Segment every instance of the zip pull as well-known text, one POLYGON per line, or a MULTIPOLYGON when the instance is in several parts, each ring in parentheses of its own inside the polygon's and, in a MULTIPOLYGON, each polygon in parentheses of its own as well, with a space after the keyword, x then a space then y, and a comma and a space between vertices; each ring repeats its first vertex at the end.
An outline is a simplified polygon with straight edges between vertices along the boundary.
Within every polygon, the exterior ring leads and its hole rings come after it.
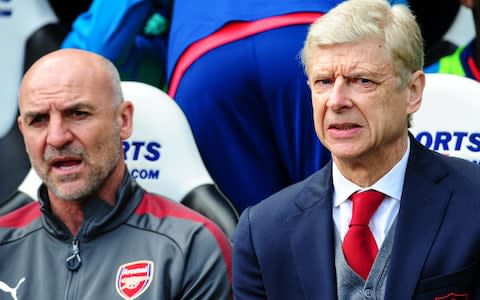
POLYGON ((80 256, 80 250, 77 239, 74 239, 72 243, 72 254, 66 258, 66 266, 70 271, 74 271, 78 270, 81 265, 82 261, 81 257, 80 256))

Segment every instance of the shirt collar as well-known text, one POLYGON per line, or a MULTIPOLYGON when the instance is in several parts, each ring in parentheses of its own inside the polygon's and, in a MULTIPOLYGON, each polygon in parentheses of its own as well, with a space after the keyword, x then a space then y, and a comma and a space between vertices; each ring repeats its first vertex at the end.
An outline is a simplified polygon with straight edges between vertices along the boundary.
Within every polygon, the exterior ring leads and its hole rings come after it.
POLYGON ((332 174, 334 190, 334 206, 337 207, 344 202, 348 200, 351 194, 360 190, 364 190, 373 189, 381 192, 391 198, 396 200, 400 200, 402 194, 404 179, 408 161, 408 157, 410 152, 410 141, 408 138, 407 143, 407 149, 399 162, 386 174, 371 186, 366 188, 362 188, 349 180, 342 175, 333 161, 332 166, 332 174))

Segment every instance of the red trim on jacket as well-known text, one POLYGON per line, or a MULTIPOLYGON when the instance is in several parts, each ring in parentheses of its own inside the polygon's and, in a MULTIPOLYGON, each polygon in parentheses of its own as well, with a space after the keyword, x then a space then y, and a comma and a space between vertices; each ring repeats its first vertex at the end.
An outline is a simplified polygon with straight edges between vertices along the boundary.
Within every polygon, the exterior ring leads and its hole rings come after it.
POLYGON ((29 203, 0 217, 0 227, 21 228, 26 226, 30 224, 41 216, 41 214, 39 202, 35 201, 36 202, 29 203))
POLYGON ((216 240, 222 253, 226 265, 229 282, 232 282, 232 274, 231 263, 232 259, 231 254, 231 246, 230 242, 221 229, 212 221, 187 207, 172 201, 166 199, 160 196, 152 194, 146 192, 141 202, 135 211, 136 215, 151 214, 158 218, 173 217, 173 218, 186 219, 195 222, 200 223, 210 231, 216 240))
POLYGON ((180 57, 174 70, 168 91, 169 96, 174 98, 181 79, 189 66, 206 53, 211 50, 231 42, 233 42, 252 35, 270 30, 292 25, 311 24, 324 13, 312 12, 302 12, 270 17, 250 22, 232 22, 226 25, 214 33, 190 45, 180 57))
POLYGON ((480 71, 477 67, 473 58, 474 57, 469 57, 467 62, 471 70, 471 72, 476 81, 480 81, 480 71))

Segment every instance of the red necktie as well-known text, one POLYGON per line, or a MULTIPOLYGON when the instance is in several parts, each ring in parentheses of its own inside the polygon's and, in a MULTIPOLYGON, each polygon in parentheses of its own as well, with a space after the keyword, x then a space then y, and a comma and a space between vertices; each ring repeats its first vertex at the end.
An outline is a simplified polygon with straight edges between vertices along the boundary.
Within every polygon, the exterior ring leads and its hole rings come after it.
POLYGON ((345 236, 342 246, 345 258, 350 267, 365 280, 367 279, 369 272, 378 252, 378 248, 372 233, 368 226, 370 219, 385 197, 382 193, 372 190, 352 194, 351 198, 352 202, 352 216, 348 231, 345 236))

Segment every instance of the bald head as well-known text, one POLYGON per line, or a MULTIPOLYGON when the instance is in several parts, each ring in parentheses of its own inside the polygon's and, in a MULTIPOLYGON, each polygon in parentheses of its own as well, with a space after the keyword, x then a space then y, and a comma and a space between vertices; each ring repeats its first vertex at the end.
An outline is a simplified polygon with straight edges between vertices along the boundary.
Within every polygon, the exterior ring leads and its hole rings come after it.
POLYGON ((22 112, 22 103, 26 95, 45 86, 56 87, 68 86, 74 88, 77 86, 88 85, 95 89, 110 89, 112 101, 114 105, 120 104, 123 100, 120 83, 120 78, 117 70, 111 62, 100 55, 90 52, 77 49, 62 49, 50 53, 42 57, 31 66, 24 76, 21 83, 19 91, 19 102, 20 112, 22 112))
POLYGON ((125 166, 122 141, 128 138, 132 131, 133 105, 128 101, 123 101, 118 73, 112 63, 97 54, 75 49, 62 49, 46 55, 35 62, 25 75, 21 84, 19 94, 19 103, 20 115, 17 121, 24 138, 25 145, 32 165, 48 188, 50 199, 80 201, 94 194, 112 204, 115 200, 115 191, 123 178, 125 166))

